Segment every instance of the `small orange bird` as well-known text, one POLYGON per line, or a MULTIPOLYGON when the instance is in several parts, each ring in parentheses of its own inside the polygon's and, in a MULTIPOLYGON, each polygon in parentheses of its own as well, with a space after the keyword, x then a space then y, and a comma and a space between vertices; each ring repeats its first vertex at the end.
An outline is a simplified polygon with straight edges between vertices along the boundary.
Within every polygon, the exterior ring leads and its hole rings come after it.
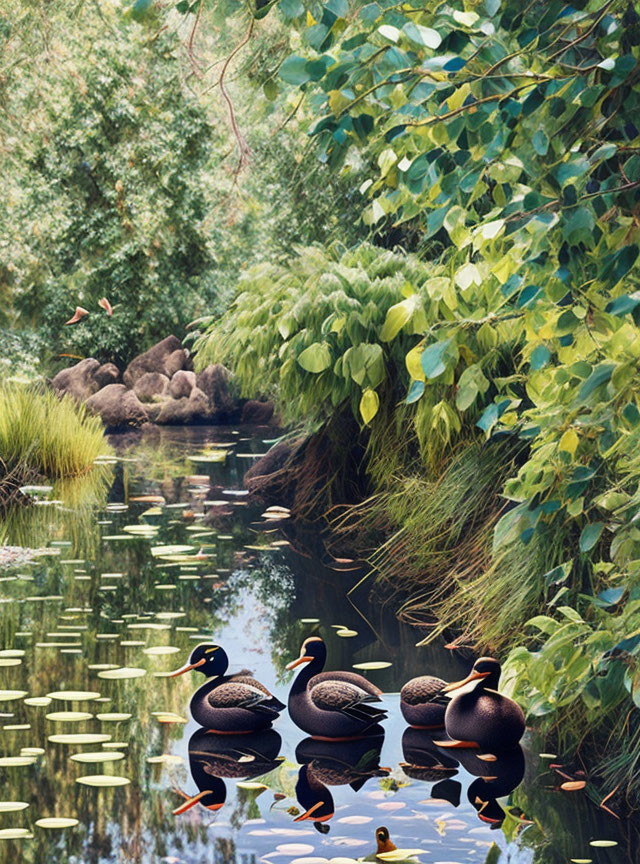
POLYGON ((74 314, 70 319, 65 322, 65 325, 71 325, 79 322, 83 318, 89 314, 88 310, 87 310, 77 305, 74 314))
POLYGON ((105 296, 98 301, 98 305, 102 308, 107 312, 108 316, 113 316, 113 309, 110 303, 105 296))
POLYGON ((397 849, 396 845, 391 841, 388 829, 383 826, 376 829, 376 834, 377 848, 375 854, 386 853, 394 851, 397 849))

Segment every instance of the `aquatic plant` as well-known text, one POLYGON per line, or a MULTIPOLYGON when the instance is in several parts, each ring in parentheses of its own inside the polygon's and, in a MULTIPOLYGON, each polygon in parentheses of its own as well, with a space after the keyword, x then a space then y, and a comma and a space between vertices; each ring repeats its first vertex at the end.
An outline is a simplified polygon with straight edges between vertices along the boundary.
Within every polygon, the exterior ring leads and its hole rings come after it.
POLYGON ((103 435, 103 426, 99 418, 88 415, 84 409, 68 396, 60 398, 52 391, 34 386, 5 385, 0 388, 0 457, 7 473, 19 466, 26 472, 30 471, 48 478, 58 478, 79 475, 91 469, 96 458, 111 451, 103 435))

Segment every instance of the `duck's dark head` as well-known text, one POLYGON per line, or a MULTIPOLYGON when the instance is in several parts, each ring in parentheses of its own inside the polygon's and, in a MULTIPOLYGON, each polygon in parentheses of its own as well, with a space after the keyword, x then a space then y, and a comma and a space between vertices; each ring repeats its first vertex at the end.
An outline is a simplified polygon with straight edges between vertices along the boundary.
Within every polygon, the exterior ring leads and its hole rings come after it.
POLYGON ((391 852, 397 849, 396 845, 391 841, 389 832, 387 828, 383 826, 377 828, 375 834, 377 845, 377 853, 391 852))
POLYGON ((185 673, 191 670, 197 670, 203 674, 208 678, 224 674, 228 666, 228 658, 225 651, 219 645, 207 643, 202 643, 195 647, 191 653, 187 664, 172 673, 170 677, 176 677, 185 673))
POLYGON ((443 692, 447 693, 458 689, 474 681, 482 682, 480 686, 491 689, 497 689, 499 682, 501 670, 500 664, 496 659, 488 657, 481 657, 476 660, 469 675, 464 679, 460 681, 452 683, 445 687, 443 692))
POLYGON ((319 637, 310 637, 303 642, 300 651, 300 656, 295 660, 288 664, 286 668, 290 670, 303 663, 314 661, 321 661, 323 665, 327 656, 326 646, 323 639, 319 637))

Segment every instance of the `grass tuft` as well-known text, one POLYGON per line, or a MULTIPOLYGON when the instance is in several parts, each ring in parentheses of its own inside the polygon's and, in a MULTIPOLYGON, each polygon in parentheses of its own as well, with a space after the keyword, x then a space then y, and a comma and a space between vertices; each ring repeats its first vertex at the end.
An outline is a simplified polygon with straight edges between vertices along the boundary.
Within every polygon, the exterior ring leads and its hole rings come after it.
POLYGON ((33 472, 51 479, 76 476, 84 473, 91 469, 96 458, 110 451, 104 436, 104 428, 100 419, 89 415, 85 409, 68 396, 60 398, 52 391, 33 386, 7 385, 0 386, 0 458, 6 475, 20 468, 26 472, 33 472))

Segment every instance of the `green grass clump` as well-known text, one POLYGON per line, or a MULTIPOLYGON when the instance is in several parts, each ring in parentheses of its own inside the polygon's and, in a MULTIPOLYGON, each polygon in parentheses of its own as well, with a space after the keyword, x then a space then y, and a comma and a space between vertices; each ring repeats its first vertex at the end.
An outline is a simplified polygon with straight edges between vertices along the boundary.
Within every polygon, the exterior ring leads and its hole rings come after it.
POLYGON ((0 388, 0 458, 5 473, 9 473, 19 468, 26 472, 33 472, 51 479, 81 475, 91 469, 96 458, 110 451, 104 436, 104 428, 100 419, 89 414, 68 396, 61 398, 51 391, 35 387, 14 385, 5 385, 0 388))

